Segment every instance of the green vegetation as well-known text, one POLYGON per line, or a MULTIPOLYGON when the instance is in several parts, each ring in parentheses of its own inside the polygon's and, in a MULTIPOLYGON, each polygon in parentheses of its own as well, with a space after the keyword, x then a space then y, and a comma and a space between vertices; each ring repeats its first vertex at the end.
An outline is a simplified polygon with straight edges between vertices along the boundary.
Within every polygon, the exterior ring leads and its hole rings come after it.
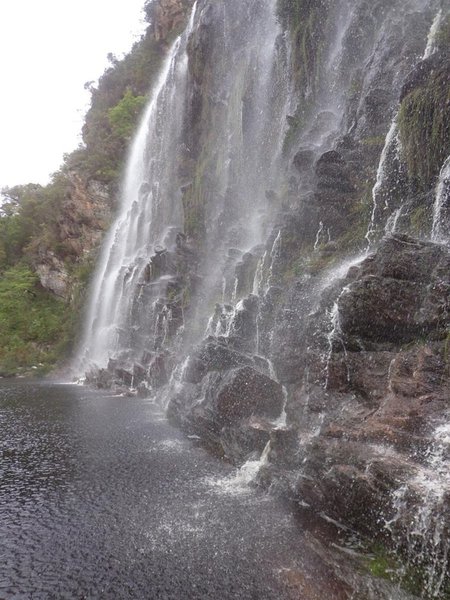
POLYGON ((398 581, 398 575, 400 568, 400 564, 397 559, 382 546, 378 545, 374 547, 373 546, 371 555, 366 564, 368 571, 375 577, 385 579, 393 582, 398 581))
POLYGON ((2 207, 0 217, 0 272, 6 268, 15 264, 25 256, 29 262, 34 257, 44 250, 53 252, 65 258, 70 254, 70 248, 61 236, 59 221, 63 201, 69 189, 69 183, 62 174, 58 172, 49 185, 44 187, 36 184, 17 186, 3 190, 3 194, 7 201, 2 207))
POLYGON ((146 103, 146 97, 141 95, 136 97, 128 88, 122 99, 116 106, 108 110, 108 119, 114 136, 129 141, 136 127, 136 123, 139 118, 146 103))
MULTIPOLYGON (((401 552, 391 550, 379 543, 377 543, 370 548, 370 554, 365 562, 364 567, 375 577, 387 580, 398 585, 406 591, 415 595, 420 594, 420 598, 427 600, 431 600, 437 596, 427 589, 427 580, 429 573, 426 567, 422 564, 415 564, 406 562, 401 552)), ((439 598, 450 598, 450 589, 446 586, 440 591, 439 598)))
POLYGON ((450 13, 444 17, 443 21, 440 26, 439 30, 436 36, 436 45, 439 51, 443 53, 447 58, 450 54, 450 13))
POLYGON ((4 376, 19 373, 30 368, 38 374, 47 372, 67 346, 71 323, 68 317, 66 304, 44 290, 40 285, 37 277, 27 266, 18 264, 4 272, 0 280, 0 374, 4 376))
POLYGON ((382 136, 377 136, 362 138, 361 143, 365 146, 378 146, 382 148, 383 148, 385 141, 385 136, 381 135, 382 136))
POLYGON ((84 143, 79 149, 66 157, 66 168, 75 169, 90 178, 115 186, 121 175, 129 141, 138 123, 142 108, 145 103, 145 96, 149 90, 149 83, 155 80, 166 51, 165 46, 154 39, 152 32, 149 28, 144 37, 136 43, 130 53, 120 61, 113 56, 109 57, 111 65, 99 80, 98 88, 86 83, 91 92, 91 106, 87 113, 82 131, 84 143))
POLYGON ((316 2, 309 0, 278 0, 277 15, 282 26, 289 31, 293 42, 295 68, 299 85, 314 89, 317 82, 317 74, 321 56, 321 47, 326 31, 326 25, 329 4, 327 0, 320 0, 316 2))

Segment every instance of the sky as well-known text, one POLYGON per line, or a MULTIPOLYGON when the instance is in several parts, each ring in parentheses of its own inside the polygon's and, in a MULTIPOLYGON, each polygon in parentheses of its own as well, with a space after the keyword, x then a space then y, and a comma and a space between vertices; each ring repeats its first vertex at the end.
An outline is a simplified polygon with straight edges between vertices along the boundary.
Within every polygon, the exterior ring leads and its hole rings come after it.
POLYGON ((85 82, 97 80, 108 65, 106 56, 110 52, 119 57, 129 50, 135 40, 139 38, 145 27, 142 10, 145 0, 0 0, 0 188, 32 182, 44 184, 49 181, 49 176, 60 167, 64 154, 76 148, 81 141, 80 134, 83 118, 89 103, 89 94, 84 88, 85 82))

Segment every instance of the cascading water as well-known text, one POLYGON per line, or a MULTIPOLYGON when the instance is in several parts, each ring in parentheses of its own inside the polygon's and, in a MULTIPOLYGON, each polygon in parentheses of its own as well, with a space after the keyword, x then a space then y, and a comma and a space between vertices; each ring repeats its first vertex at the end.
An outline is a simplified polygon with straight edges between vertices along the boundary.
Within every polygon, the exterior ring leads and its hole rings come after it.
POLYGON ((448 460, 450 445, 450 425, 446 423, 436 427, 433 433, 433 440, 426 451, 425 464, 408 483, 394 492, 393 497, 394 515, 385 525, 394 538, 398 537, 399 549, 403 544, 404 535, 398 536, 397 529, 399 524, 405 529, 408 544, 406 550, 408 566, 413 569, 427 563, 423 574, 425 581, 424 595, 431 598, 438 597, 443 588, 446 576, 446 566, 450 550, 445 521, 442 517, 447 508, 450 479, 448 460))
POLYGON ((435 201, 433 211, 433 218, 431 240, 442 243, 448 243, 450 239, 450 155, 445 162, 441 170, 435 194, 435 201))
MULTIPOLYGON (((110 382, 144 387, 143 393, 158 397, 176 423, 243 467, 233 476, 212 485, 240 493, 266 467, 286 453, 304 477, 311 447, 325 448, 324 436, 345 447, 347 436, 346 414, 369 421, 383 394, 383 377, 396 378, 396 335, 408 328, 410 316, 392 327, 386 344, 378 354, 378 338, 365 339, 368 319, 379 315, 363 314, 370 286, 384 282, 385 271, 370 270, 379 238, 400 228, 408 208, 402 201, 402 149, 399 136, 398 97, 409 70, 434 55, 442 12, 429 24, 437 8, 435 0, 394 0, 390 3, 341 0, 328 5, 317 64, 311 60, 313 40, 306 37, 302 67, 295 74, 295 42, 276 20, 277 0, 197 0, 186 31, 172 44, 131 152, 120 212, 105 242, 92 292, 85 334, 78 360, 78 371, 109 365, 110 382), (367 233, 361 230, 362 190, 379 164, 372 194, 372 212, 367 233), (365 389, 369 362, 377 371, 379 390, 365 389), (338 405, 337 426, 331 422, 332 405, 338 405), (416 42, 410 40, 409 30, 421 32, 416 42), (355 224, 357 242, 348 235, 355 224), (382 371, 389 354, 389 374, 382 371)), ((449 159, 443 164, 436 192, 432 238, 440 242, 448 241, 449 159)), ((425 493, 425 484, 404 479, 400 483, 421 490, 419 495, 437 516, 443 498, 425 493)), ((394 265, 391 280, 382 291, 387 297, 392 286, 406 287, 403 270, 394 265)), ((439 592, 442 573, 435 569, 429 585, 431 593, 439 592)), ((440 536, 435 518, 415 523, 424 534, 428 522, 440 536)), ((387 319, 397 319, 397 305, 383 307, 387 319)), ((442 458, 441 445, 430 450, 429 463, 442 458)), ((393 492, 400 511, 405 511, 403 491, 393 492)), ((324 464, 329 461, 332 472, 334 459, 324 451, 324 464)), ((395 397, 395 387, 390 384, 387 393, 395 397)), ((312 480, 323 465, 315 465, 312 480)))
MULTIPOLYGON (((385 190, 387 178, 387 165, 391 169, 394 162, 399 162, 401 149, 397 119, 399 114, 396 114, 386 137, 377 172, 376 182, 372 191, 373 208, 366 237, 368 250, 372 247, 373 243, 378 239, 377 232, 377 222, 382 221, 382 217, 380 213, 389 209, 388 200, 392 193, 392 189, 385 190), (379 206, 382 201, 382 197, 384 197, 383 207, 379 206)), ((395 231, 396 220, 390 222, 389 230, 390 234, 395 231)))
MULTIPOLYGON (((176 277, 177 268, 172 266, 170 253, 187 218, 179 178, 180 145, 184 144, 185 111, 192 89, 191 75, 188 68, 188 42, 193 29, 202 27, 202 9, 197 12, 195 4, 187 30, 173 44, 154 89, 130 156, 119 214, 106 239, 92 289, 85 332, 75 369, 81 373, 94 366, 105 367, 110 358, 118 358, 129 364, 140 361, 144 351, 161 348, 167 340, 168 327, 173 316, 167 301, 167 287, 176 277)), ((241 255, 264 239, 267 217, 274 208, 267 204, 266 190, 275 185, 280 172, 279 161, 282 149, 284 110, 287 103, 288 83, 284 81, 278 39, 281 33, 275 17, 275 0, 260 3, 241 4, 223 2, 215 17, 222 22, 216 41, 221 53, 217 66, 217 79, 210 84, 215 90, 215 129, 210 151, 218 161, 214 172, 212 168, 202 182, 210 199, 205 216, 207 231, 204 242, 207 257, 202 266, 203 283, 196 293, 201 310, 191 312, 192 322, 206 324, 206 309, 214 300, 216 288, 220 285, 224 300, 228 289, 233 289, 228 301, 236 303, 245 292, 238 290, 236 277, 229 285, 224 262, 227 246, 240 245, 241 255), (225 214, 232 210, 232 220, 225 214)), ((192 341, 192 329, 183 333, 192 341)), ((223 333, 220 325, 213 333, 223 333)))
MULTIPOLYGON (((373 207, 367 232, 365 238, 367 242, 367 250, 370 251, 383 233, 391 234, 395 233, 398 222, 404 209, 403 199, 400 199, 400 206, 392 206, 392 201, 395 196, 397 188, 402 189, 403 169, 402 148, 398 123, 399 115, 398 109, 394 115, 390 128, 387 134, 377 170, 376 181, 372 191, 372 197, 373 207)), ((421 59, 423 61, 430 58, 436 51, 436 40, 442 20, 443 14, 441 8, 437 13, 430 28, 425 49, 421 59)))
POLYGON ((164 292, 167 283, 163 277, 158 277, 158 270, 164 259, 165 247, 175 243, 173 231, 182 227, 182 213, 179 191, 174 186, 174 170, 172 156, 176 153, 182 126, 184 92, 187 82, 187 43, 194 24, 196 5, 194 5, 189 25, 184 34, 175 41, 166 59, 157 82, 151 92, 151 98, 132 148, 127 169, 120 211, 105 241, 91 293, 86 326, 77 361, 77 370, 83 372, 92 366, 105 367, 109 358, 124 351, 138 357, 153 334, 156 318, 154 305, 164 292), (153 279, 152 289, 144 285, 153 279))

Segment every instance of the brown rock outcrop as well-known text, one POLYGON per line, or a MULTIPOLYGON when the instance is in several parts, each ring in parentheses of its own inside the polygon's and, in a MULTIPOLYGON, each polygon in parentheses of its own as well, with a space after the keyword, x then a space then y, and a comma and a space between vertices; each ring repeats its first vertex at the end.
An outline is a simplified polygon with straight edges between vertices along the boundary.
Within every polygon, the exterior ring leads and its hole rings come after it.
POLYGON ((187 12, 192 3, 186 0, 157 0, 153 8, 152 14, 153 30, 156 41, 165 41, 169 34, 174 30, 180 27, 183 23, 186 17, 187 12))

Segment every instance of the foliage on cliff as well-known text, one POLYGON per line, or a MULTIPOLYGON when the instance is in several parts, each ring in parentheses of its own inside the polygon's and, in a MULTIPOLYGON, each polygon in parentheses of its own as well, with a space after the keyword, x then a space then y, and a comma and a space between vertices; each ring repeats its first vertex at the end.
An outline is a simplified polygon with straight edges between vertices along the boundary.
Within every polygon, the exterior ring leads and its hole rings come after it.
POLYGON ((3 272, 0 281, 0 375, 10 375, 31 369, 37 373, 45 373, 56 361, 60 353, 64 352, 71 326, 70 317, 63 302, 45 291, 39 283, 38 278, 27 265, 18 264, 3 272))
POLYGON ((50 184, 45 187, 37 184, 20 185, 3 191, 6 200, 2 207, 2 212, 0 220, 0 272, 24 260, 29 262, 37 250, 39 245, 58 254, 62 253, 64 249, 59 242, 58 233, 59 226, 58 222, 61 200, 67 192, 68 185, 64 177, 60 174, 56 174, 50 184))

